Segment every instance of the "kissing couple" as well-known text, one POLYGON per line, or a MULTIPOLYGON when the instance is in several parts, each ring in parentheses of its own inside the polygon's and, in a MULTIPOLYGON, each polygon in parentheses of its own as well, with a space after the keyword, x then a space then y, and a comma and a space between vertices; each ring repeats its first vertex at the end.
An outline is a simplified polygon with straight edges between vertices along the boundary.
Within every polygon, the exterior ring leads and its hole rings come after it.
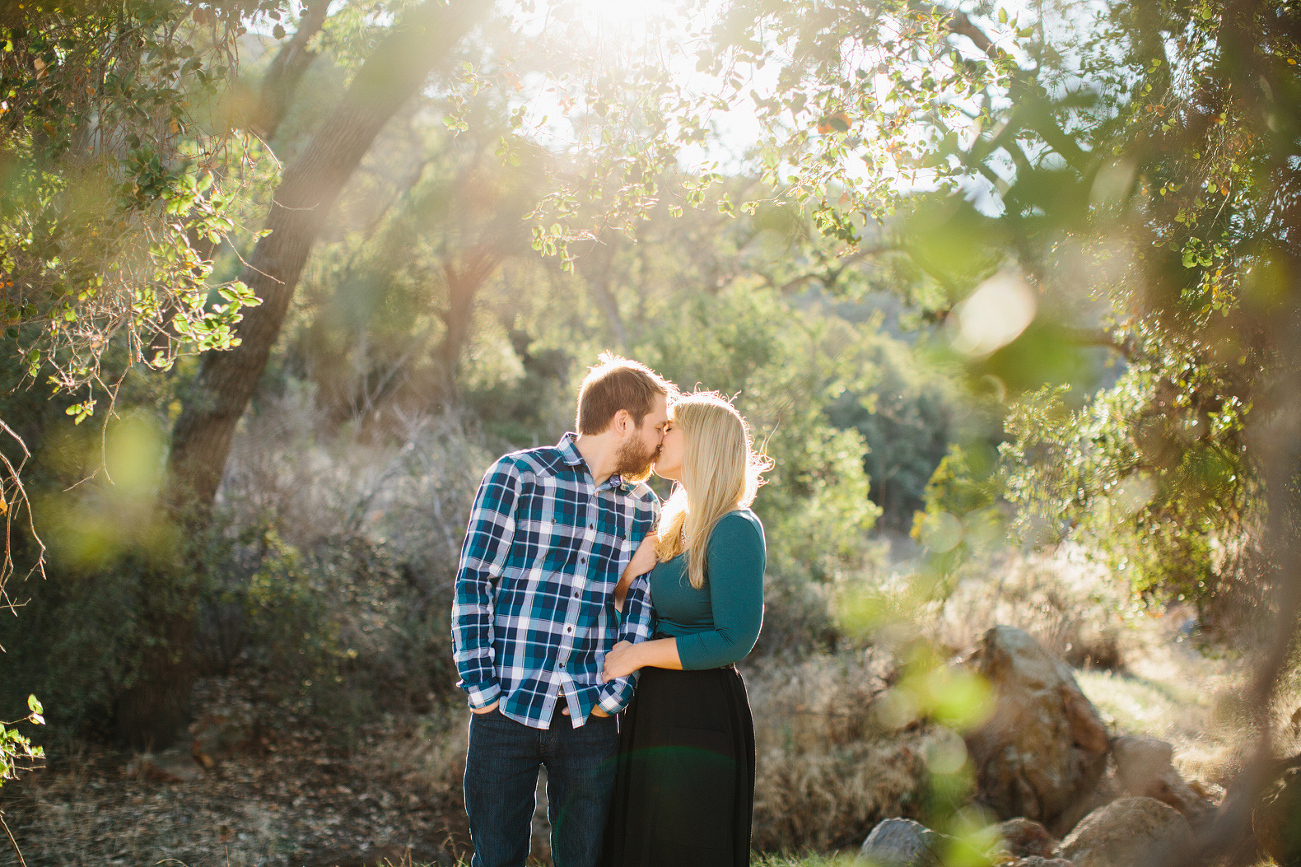
POLYGON ((605 354, 582 382, 577 401, 577 433, 566 433, 556 445, 507 453, 489 468, 476 494, 456 576, 452 621, 454 658, 471 713, 463 792, 477 867, 523 867, 528 856, 539 767, 546 767, 552 856, 555 867, 744 867, 749 861, 755 773, 753 721, 743 680, 734 665, 753 649, 762 623, 766 549, 762 525, 750 508, 769 462, 756 452, 748 426, 730 402, 715 392, 682 393, 642 363, 605 354), (663 506, 646 482, 652 472, 674 484, 663 506))

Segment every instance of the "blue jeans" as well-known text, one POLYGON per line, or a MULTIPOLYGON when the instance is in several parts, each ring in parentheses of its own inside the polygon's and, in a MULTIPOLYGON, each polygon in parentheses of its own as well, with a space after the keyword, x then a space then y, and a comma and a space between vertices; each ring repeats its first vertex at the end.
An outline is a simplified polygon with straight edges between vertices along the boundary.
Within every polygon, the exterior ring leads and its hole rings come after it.
POLYGON ((616 719, 590 716, 586 724, 573 729, 569 717, 557 712, 549 730, 534 729, 505 717, 499 711, 471 716, 464 782, 465 802, 474 850, 471 867, 523 867, 528 856, 539 766, 546 766, 552 857, 555 867, 593 867, 598 859, 614 781, 618 736, 616 719))

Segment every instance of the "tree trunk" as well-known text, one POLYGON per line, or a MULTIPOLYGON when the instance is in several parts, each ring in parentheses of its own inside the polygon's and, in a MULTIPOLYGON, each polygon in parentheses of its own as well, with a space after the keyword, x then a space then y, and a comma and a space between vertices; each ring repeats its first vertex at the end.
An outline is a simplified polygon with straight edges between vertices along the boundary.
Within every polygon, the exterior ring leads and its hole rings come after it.
POLYGON ((496 269, 499 261, 497 254, 487 249, 480 248, 467 251, 458 266, 455 256, 451 256, 442 264, 448 295, 446 308, 439 314, 445 325, 444 337, 435 352, 441 370, 443 393, 449 402, 456 400, 461 360, 470 335, 476 297, 480 289, 496 269))
POLYGON ((241 345, 229 351, 205 353, 192 395, 174 428, 169 468, 172 503, 195 505, 201 512, 211 506, 223 473, 235 427, 251 398, 279 332, 303 266, 335 200, 384 125, 407 99, 417 92, 431 69, 466 33, 483 4, 464 0, 450 4, 427 0, 381 43, 363 66, 338 108, 327 118, 304 153, 286 170, 265 226, 270 233, 259 241, 242 277, 263 303, 246 312, 236 331, 241 345))
POLYGON ((306 12, 292 38, 281 47, 269 67, 262 81, 259 100, 255 106, 249 126, 253 133, 268 143, 273 139, 288 110, 300 79, 318 55, 307 47, 312 37, 322 29, 327 16, 328 0, 310 0, 305 7, 306 12))
POLYGON ((140 563, 139 590, 142 600, 139 641, 146 635, 152 641, 143 648, 136 678, 130 686, 117 695, 113 705, 113 724, 118 745, 139 750, 162 750, 172 745, 188 720, 189 702, 196 675, 194 616, 193 606, 197 599, 197 584, 181 563, 140 563))
MULTIPOLYGON (((246 313, 237 327, 238 347, 227 351, 206 353, 186 406, 173 429, 167 500, 187 520, 201 520, 211 505, 224 470, 236 424, 246 408, 267 363, 304 264, 332 206, 380 131, 401 105, 419 90, 430 71, 462 38, 486 4, 464 0, 427 0, 390 33, 361 68, 337 109, 324 122, 303 154, 288 168, 277 191, 265 227, 270 232, 259 241, 241 277, 263 302, 246 313)), ((122 742, 161 746, 171 741, 184 717, 185 704, 193 684, 194 604, 159 611, 147 597, 140 618, 165 624, 162 632, 167 646, 147 655, 135 685, 117 698, 117 736, 122 742)), ((172 575, 179 585, 189 587, 190 603, 197 601, 197 586, 188 586, 181 575, 172 575)))

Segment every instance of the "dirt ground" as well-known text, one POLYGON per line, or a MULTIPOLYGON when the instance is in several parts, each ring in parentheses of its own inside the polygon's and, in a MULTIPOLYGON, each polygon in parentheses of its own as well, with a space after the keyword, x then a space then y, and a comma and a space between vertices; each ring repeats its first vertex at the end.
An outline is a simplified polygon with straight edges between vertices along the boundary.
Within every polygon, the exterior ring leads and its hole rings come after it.
MULTIPOLYGON (((28 867, 98 864, 242 867, 290 865, 356 867, 375 864, 453 864, 466 852, 468 840, 461 801, 453 783, 459 768, 439 766, 438 742, 448 741, 446 734, 404 723, 376 723, 357 733, 345 748, 339 736, 298 722, 291 716, 260 711, 250 737, 206 770, 194 759, 184 764, 186 746, 152 759, 101 748, 83 747, 71 755, 53 754, 46 767, 0 789, 0 808, 28 867)), ((210 701, 229 701, 239 682, 227 681, 217 690, 195 691, 210 701)), ((0 864, 20 866, 17 854, 0 838, 0 864)), ((213 708, 196 706, 199 719, 213 708)))
MULTIPOLYGON (((48 766, 0 789, 0 809, 30 867, 100 864, 205 867, 366 867, 370 865, 453 865, 468 855, 468 839, 460 793, 466 715, 458 702, 418 716, 379 719, 349 734, 311 724, 260 693, 256 683, 230 678, 204 681, 195 692, 193 741, 151 760, 101 747, 80 747, 69 755, 49 746, 48 766), (196 749, 213 763, 207 770, 191 756, 196 749)), ((1091 586, 1053 599, 1070 569, 1057 564, 1020 582, 1000 573, 996 591, 980 586, 950 607, 961 618, 953 647, 972 640, 993 622, 1020 624, 1059 654, 1083 643, 1106 650, 1113 664, 1075 669, 1081 688, 1103 715, 1112 734, 1148 734, 1172 743, 1176 766, 1187 779, 1224 787, 1250 739, 1250 722, 1241 705, 1241 685, 1250 668, 1246 656, 1202 643, 1190 611, 1179 608, 1121 616, 1120 596, 1091 586)), ((854 731, 839 731, 875 688, 859 651, 748 671, 759 742, 795 756, 809 774, 822 767, 831 780, 849 779, 862 761, 854 731)), ((861 816, 893 810, 899 791, 888 791, 874 758, 862 792, 836 789, 845 815, 861 816)), ((761 761, 758 803, 763 806, 791 785, 772 757, 761 761)), ((1280 732, 1301 717, 1301 688, 1291 683, 1279 697, 1280 732)), ((845 820, 810 801, 804 824, 845 820)), ((23 866, 0 834, 0 867, 23 866)), ((535 820, 534 853, 545 857, 545 820, 535 820)), ((1295 733, 1288 750, 1301 750, 1301 735, 1295 733)), ((940 611, 933 630, 946 628, 940 611)), ((782 807, 783 819, 797 808, 782 807)))

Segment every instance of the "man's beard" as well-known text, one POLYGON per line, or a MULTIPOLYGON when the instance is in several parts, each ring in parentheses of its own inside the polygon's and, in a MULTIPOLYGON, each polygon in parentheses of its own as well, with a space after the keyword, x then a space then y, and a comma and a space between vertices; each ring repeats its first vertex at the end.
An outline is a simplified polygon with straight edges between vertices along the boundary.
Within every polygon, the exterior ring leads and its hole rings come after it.
POLYGON ((634 438, 621 445, 617 453, 616 466, 614 472, 626 481, 633 482, 645 481, 650 476, 654 461, 659 457, 659 447, 649 447, 638 438, 634 438))

